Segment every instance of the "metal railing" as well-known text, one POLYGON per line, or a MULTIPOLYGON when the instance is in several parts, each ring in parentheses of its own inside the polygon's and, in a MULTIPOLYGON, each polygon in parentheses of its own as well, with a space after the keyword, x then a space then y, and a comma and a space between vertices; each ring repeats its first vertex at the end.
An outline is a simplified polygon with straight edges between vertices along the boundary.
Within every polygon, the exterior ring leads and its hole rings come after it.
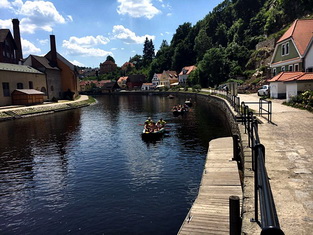
POLYGON ((254 113, 259 115, 262 116, 268 120, 268 122, 272 122, 272 102, 267 100, 263 98, 260 98, 258 102, 245 102, 243 101, 241 105, 243 107, 247 105, 248 104, 257 104, 258 106, 258 113, 254 113), (265 117, 263 116, 266 115, 265 117), (266 107, 267 105, 267 109, 266 107))
POLYGON ((254 203, 255 207, 255 218, 251 220, 260 224, 262 230, 261 234, 276 234, 280 235, 285 233, 280 229, 280 226, 273 197, 267 172, 265 164, 265 147, 261 144, 258 131, 258 123, 256 118, 247 105, 243 104, 241 106, 242 123, 245 125, 245 131, 248 135, 248 144, 252 151, 252 168, 254 172, 254 193, 255 199, 254 203), (260 210, 261 219, 259 221, 259 208, 260 210))

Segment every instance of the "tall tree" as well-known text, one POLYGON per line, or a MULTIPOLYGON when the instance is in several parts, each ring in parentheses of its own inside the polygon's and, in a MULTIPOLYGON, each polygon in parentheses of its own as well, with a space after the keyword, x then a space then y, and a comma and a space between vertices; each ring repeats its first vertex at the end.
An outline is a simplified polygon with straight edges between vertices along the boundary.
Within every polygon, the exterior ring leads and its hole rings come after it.
POLYGON ((154 46, 151 38, 150 40, 146 37, 144 44, 143 53, 143 66, 145 67, 149 65, 150 65, 150 64, 155 56, 155 51, 154 46))
POLYGON ((107 55, 106 61, 113 61, 111 62, 115 63, 115 61, 113 57, 109 55, 108 57, 107 55))

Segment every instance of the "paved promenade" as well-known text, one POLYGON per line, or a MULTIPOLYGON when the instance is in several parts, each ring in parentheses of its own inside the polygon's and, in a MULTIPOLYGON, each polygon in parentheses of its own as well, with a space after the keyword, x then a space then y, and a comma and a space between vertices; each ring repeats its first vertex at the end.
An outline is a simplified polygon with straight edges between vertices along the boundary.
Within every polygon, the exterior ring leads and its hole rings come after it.
MULTIPOLYGON (((308 235, 313 233, 313 113, 306 111, 282 105, 283 100, 272 100, 273 108, 272 124, 267 122, 264 118, 259 119, 265 123, 259 125, 259 134, 261 143, 266 147, 266 166, 275 202, 281 228, 286 234, 308 235)), ((258 101, 259 97, 255 94, 246 95, 240 94, 240 100, 245 102, 252 101, 258 101)), ((253 109, 257 111, 257 106, 247 104, 253 109)))

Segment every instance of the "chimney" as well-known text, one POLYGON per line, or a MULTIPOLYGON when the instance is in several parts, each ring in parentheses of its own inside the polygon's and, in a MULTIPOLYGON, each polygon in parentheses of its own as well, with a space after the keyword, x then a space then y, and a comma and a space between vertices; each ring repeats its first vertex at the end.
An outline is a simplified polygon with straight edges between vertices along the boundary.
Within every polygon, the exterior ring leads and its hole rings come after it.
POLYGON ((50 45, 51 49, 50 52, 51 56, 50 54, 51 58, 51 65, 53 66, 57 66, 57 55, 56 46, 55 35, 50 35, 50 45))
POLYGON ((13 26, 13 30, 14 38, 17 48, 16 53, 16 58, 19 63, 23 58, 22 53, 21 40, 20 36, 19 21, 18 19, 12 19, 13 26))

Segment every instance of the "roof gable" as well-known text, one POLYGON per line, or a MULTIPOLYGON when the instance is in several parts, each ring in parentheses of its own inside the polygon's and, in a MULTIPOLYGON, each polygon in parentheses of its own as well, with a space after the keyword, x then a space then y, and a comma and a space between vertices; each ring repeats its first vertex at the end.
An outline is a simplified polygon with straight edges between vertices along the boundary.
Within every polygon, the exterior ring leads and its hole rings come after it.
POLYGON ((14 46, 14 49, 17 49, 17 47, 14 39, 9 29, 0 29, 0 43, 2 43, 7 39, 11 40, 14 46))
POLYGON ((304 54, 313 36, 313 19, 306 19, 302 20, 298 20, 294 21, 292 25, 290 27, 276 43, 280 43, 284 41, 289 39, 293 39, 296 46, 298 50, 301 55, 305 55, 304 54))
POLYGON ((42 56, 30 55, 31 58, 35 60, 43 66, 44 68, 49 69, 60 70, 56 67, 52 67, 49 60, 46 57, 42 56))

